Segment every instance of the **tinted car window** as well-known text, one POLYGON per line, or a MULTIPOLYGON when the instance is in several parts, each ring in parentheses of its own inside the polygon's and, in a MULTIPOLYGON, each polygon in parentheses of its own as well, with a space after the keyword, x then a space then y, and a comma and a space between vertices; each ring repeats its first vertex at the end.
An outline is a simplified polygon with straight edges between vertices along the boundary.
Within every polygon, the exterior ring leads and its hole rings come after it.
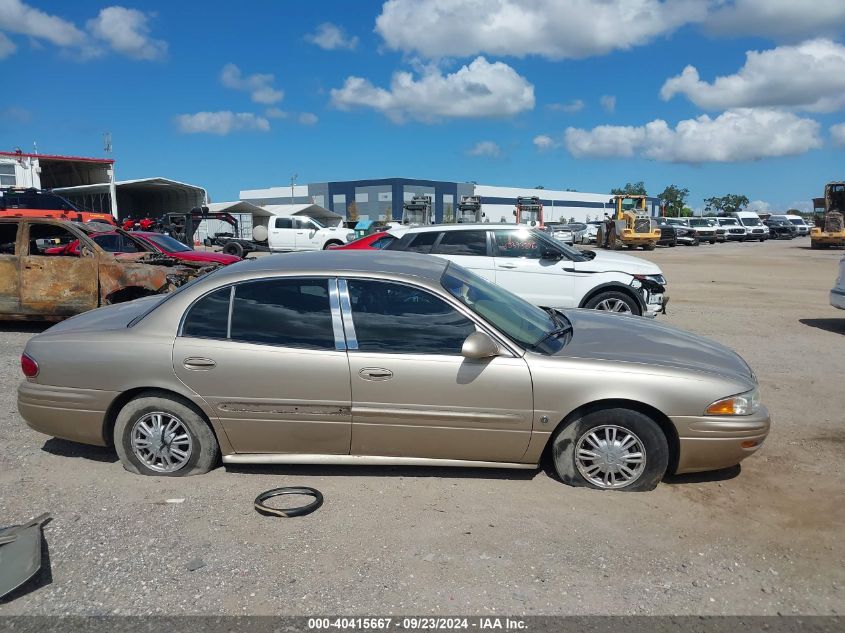
POLYGON ((122 248, 124 244, 119 234, 101 234, 99 235, 94 235, 92 238, 104 251, 113 253, 124 252, 122 248))
POLYGON ((541 255, 543 244, 542 245, 535 235, 527 231, 513 230, 494 231, 494 237, 497 248, 497 257, 521 257, 538 259, 541 255))
POLYGON ((426 254, 430 253, 431 248, 440 233, 437 231, 430 231, 417 234, 411 238, 406 249, 408 251, 426 254))
POLYGON ((276 217, 274 227, 277 229, 288 229, 293 228, 293 226, 291 218, 284 218, 276 217))
POLYGON ((393 242, 396 238, 392 236, 384 236, 372 242, 370 246, 375 249, 383 249, 393 242))
POLYGON ((226 339, 228 335, 228 319, 231 288, 226 287, 217 290, 199 300, 189 309, 183 324, 182 335, 186 336, 208 338, 226 339))
POLYGON ((0 254, 14 255, 17 236, 18 223, 0 223, 0 254))
POLYGON ((446 231, 437 246, 432 250, 432 254, 483 256, 487 256, 487 246, 486 231, 446 231))
POLYGON ((243 283, 236 286, 231 325, 231 339, 254 343, 317 349, 334 349, 335 345, 328 294, 327 280, 276 279, 243 283))
POLYGON ((415 354, 460 354, 463 343, 467 336, 476 330, 474 324, 444 301, 425 291, 401 284, 385 282, 350 280, 348 284, 354 324, 360 351, 415 354))

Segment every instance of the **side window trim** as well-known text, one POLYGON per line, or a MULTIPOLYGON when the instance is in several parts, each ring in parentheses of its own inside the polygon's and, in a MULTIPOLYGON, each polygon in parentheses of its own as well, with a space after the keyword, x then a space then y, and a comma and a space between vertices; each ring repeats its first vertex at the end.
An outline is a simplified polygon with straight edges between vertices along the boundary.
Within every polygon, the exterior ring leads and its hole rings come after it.
POLYGON ((358 345, 357 338, 352 317, 351 303, 349 295, 348 285, 346 279, 339 279, 337 282, 339 290, 340 307, 342 315, 342 319, 346 342, 346 346, 348 350, 358 350, 358 345))
POLYGON ((346 350, 347 347, 343 321, 340 305, 340 299, 338 285, 338 280, 335 278, 330 278, 328 282, 329 300, 332 319, 332 324, 335 342, 335 349, 339 351, 346 350))

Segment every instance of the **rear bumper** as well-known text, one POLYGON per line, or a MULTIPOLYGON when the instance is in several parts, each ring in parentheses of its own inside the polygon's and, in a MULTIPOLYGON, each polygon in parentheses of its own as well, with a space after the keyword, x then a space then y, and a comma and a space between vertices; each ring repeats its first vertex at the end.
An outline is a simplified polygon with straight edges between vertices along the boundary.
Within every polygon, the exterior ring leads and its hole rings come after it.
POLYGON ((767 409, 761 406, 758 412, 749 416, 732 416, 728 417, 706 416, 674 417, 672 420, 678 432, 680 450, 676 474, 720 469, 736 465, 759 449, 768 435, 770 428, 770 417, 767 409))
POLYGON ((17 403, 18 411, 29 427, 39 432, 52 436, 82 443, 103 446, 109 444, 104 436, 104 423, 106 411, 118 393, 107 391, 50 386, 24 381, 19 385, 17 403))

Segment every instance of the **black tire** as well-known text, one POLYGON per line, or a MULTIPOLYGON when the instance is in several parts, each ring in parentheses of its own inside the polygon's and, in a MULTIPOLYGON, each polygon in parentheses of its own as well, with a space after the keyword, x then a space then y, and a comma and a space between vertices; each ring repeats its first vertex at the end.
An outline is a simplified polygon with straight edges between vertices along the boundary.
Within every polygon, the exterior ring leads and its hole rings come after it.
POLYGON ((343 242, 338 240, 329 240, 324 244, 323 249, 323 250, 327 250, 330 246, 334 246, 336 245, 340 246, 343 245, 343 242))
POLYGON ((698 239, 696 239, 698 238, 694 239, 691 245, 694 246, 698 247, 700 243, 698 239))
MULTIPOLYGON (((556 473, 563 483, 574 486, 635 492, 642 492, 654 489, 666 473, 669 462, 669 449, 666 437, 658 425, 649 417, 633 410, 621 408, 610 408, 589 413, 567 425, 556 433, 552 441, 552 460, 556 473), (594 432, 601 438, 605 431, 602 427, 614 427, 632 435, 638 440, 645 454, 644 466, 628 484, 616 487, 599 485, 584 476, 583 471, 594 467, 588 460, 581 459, 581 469, 576 458, 576 449, 580 442, 589 447, 589 433, 594 432)), ((634 465, 634 472, 639 467, 634 465)))
POLYGON ((240 243, 236 242, 228 242, 223 248, 223 253, 236 256, 242 258, 244 254, 244 248, 240 243))
POLYGON ((713 240, 709 240, 711 241, 709 242, 711 246, 716 244, 716 239, 711 239, 713 240))
POLYGON ((136 474, 148 476, 170 476, 175 477, 196 475, 206 473, 217 464, 219 457, 219 445, 212 430, 198 411, 178 400, 164 394, 146 393, 130 401, 122 408, 117 417, 114 430, 114 443, 116 451, 125 469, 136 474), (190 448, 186 462, 178 468, 170 472, 155 470, 137 456, 131 445, 131 438, 135 424, 145 417, 155 413, 163 413, 179 420, 190 439, 190 448))
POLYGON ((669 246, 673 248, 677 246, 677 239, 675 238, 670 241, 669 246))
POLYGON ((642 246, 644 251, 651 251, 655 250, 657 244, 653 243, 648 243, 642 246))
MULTIPOLYGON (((634 298, 624 292, 620 291, 609 290, 600 292, 591 298, 584 304, 584 308, 589 309, 594 309, 608 311, 598 307, 598 306, 606 301, 612 304, 615 302, 621 302, 625 304, 632 315, 641 316, 642 312, 639 304, 634 298)), ((623 311, 619 314, 625 314, 623 311)))

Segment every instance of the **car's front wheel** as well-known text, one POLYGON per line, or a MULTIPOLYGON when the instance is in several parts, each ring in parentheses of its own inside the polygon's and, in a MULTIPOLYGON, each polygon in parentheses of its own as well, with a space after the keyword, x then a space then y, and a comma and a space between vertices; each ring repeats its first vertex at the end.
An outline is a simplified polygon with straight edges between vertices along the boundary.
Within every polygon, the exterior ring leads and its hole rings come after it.
POLYGON ((117 416, 114 431, 114 442, 116 450, 125 469, 138 474, 150 476, 187 476, 205 473, 215 466, 219 457, 219 446, 212 430, 197 411, 174 398, 161 394, 143 394, 126 404, 117 416))
POLYGON ((666 472, 669 461, 669 451, 667 439, 657 424, 648 416, 632 410, 621 408, 613 408, 592 412, 571 423, 558 432, 552 443, 552 457, 556 473, 565 484, 606 490, 647 491, 656 487, 666 472))
POLYGON ((632 314, 637 316, 641 316, 641 309, 637 302, 631 297, 623 292, 617 291, 606 291, 598 293, 584 304, 585 308, 624 314, 632 314))

